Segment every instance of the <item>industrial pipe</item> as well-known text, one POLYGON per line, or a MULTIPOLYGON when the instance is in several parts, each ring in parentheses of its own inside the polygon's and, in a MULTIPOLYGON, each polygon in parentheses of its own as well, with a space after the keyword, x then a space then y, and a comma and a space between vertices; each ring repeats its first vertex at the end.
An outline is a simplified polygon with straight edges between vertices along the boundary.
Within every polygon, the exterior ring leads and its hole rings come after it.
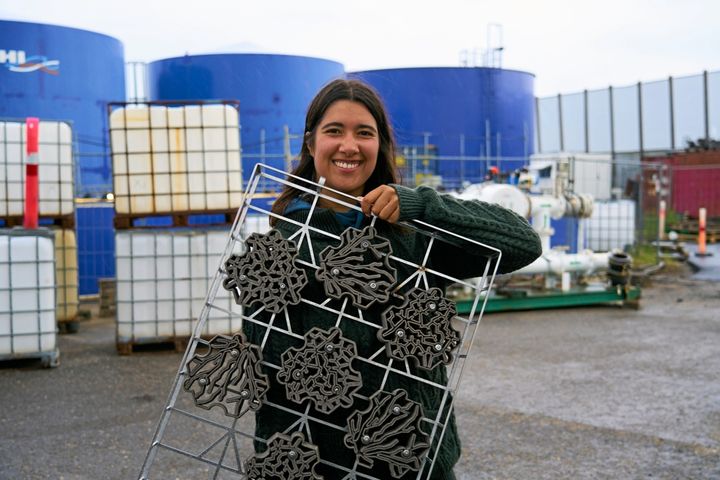
POLYGON ((595 272, 607 270, 609 263, 609 253, 596 253, 588 250, 575 254, 568 254, 562 251, 552 250, 546 252, 532 263, 512 273, 515 274, 548 274, 561 275, 566 272, 574 273, 591 274, 595 272))

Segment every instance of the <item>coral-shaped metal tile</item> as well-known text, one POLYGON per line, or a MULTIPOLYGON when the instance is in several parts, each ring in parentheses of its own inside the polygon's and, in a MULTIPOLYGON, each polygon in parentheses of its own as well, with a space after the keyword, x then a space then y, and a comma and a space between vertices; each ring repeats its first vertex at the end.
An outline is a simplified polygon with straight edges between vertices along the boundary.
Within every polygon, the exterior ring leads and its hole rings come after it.
POLYGON ((356 346, 354 342, 343 337, 340 328, 332 328, 326 331, 316 327, 305 334, 305 343, 302 348, 290 348, 282 354, 282 369, 277 375, 278 382, 285 384, 287 398, 297 403, 301 403, 307 399, 313 403, 316 410, 327 414, 340 407, 349 407, 353 404, 352 394, 362 387, 362 379, 359 372, 352 368, 351 363, 357 355, 356 346))
POLYGON ((451 320, 457 314, 455 304, 444 297, 442 291, 436 287, 426 290, 414 288, 407 295, 402 305, 390 307, 381 316, 383 327, 377 334, 378 338, 385 343, 387 353, 390 357, 400 360, 413 359, 418 367, 428 370, 432 369, 441 363, 448 364, 453 360, 452 352, 460 345, 461 336, 459 332, 452 328, 451 320))
POLYGON ((348 419, 348 432, 344 437, 345 445, 356 452, 359 465, 372 469, 375 459, 387 463, 392 477, 399 478, 409 470, 418 471, 421 467, 423 458, 429 448, 428 437, 421 429, 420 425, 423 415, 421 404, 407 398, 407 392, 399 388, 390 393, 379 391, 370 398, 370 405, 366 410, 353 413, 348 419))
POLYGON ((247 342, 242 332, 231 336, 217 335, 209 343, 209 350, 203 355, 196 354, 187 364, 188 375, 183 384, 184 389, 192 393, 196 405, 202 408, 209 409, 216 407, 223 409, 226 415, 237 418, 242 414, 243 405, 247 404, 250 409, 257 410, 261 405, 266 392, 269 387, 268 378, 261 370, 262 353, 259 347, 247 342))
POLYGON ((368 226, 361 230, 350 228, 343 231, 340 245, 326 248, 320 253, 320 267, 316 272, 316 278, 322 282, 327 295, 338 299, 344 296, 349 297, 354 305, 361 308, 366 308, 376 301, 387 302, 392 289, 396 282, 396 270, 389 265, 389 255, 393 252, 390 243, 386 238, 378 236, 374 227, 368 226))
POLYGON ((304 270, 293 263, 298 252, 294 242, 284 239, 278 230, 271 230, 266 234, 253 233, 246 241, 248 251, 240 255, 232 255, 225 263, 227 277, 223 282, 224 288, 232 292, 237 303, 244 306, 260 303, 270 312, 279 313, 287 304, 294 305, 301 301, 300 291, 308 281, 304 270))
POLYGON ((280 433, 274 434, 268 441, 268 449, 263 453, 250 458, 246 464, 247 479, 252 480, 322 480, 323 476, 316 474, 314 470, 319 460, 318 447, 305 441, 304 435, 300 432, 295 432, 288 436, 280 433))

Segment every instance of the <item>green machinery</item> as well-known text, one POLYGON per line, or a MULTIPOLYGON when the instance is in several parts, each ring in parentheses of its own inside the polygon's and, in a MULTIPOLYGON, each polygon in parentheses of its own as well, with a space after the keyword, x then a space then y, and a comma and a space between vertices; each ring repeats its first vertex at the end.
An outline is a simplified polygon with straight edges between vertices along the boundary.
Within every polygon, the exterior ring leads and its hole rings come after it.
MULTIPOLYGON (((607 286, 597 285, 572 287, 569 291, 551 290, 537 291, 530 289, 503 289, 498 293, 492 292, 485 307, 485 313, 497 312, 586 306, 598 304, 614 304, 632 308, 638 308, 642 290, 638 286, 626 285, 607 286)), ((461 298, 456 300, 458 314, 469 314, 472 309, 472 300, 465 300, 461 298)))

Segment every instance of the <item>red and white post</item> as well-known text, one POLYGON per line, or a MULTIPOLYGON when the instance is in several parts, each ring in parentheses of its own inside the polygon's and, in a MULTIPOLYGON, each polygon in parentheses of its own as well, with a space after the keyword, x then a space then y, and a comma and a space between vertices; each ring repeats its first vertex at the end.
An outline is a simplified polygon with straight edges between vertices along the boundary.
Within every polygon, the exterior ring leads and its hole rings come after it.
POLYGON ((664 240, 665 236, 666 211, 666 200, 660 200, 659 205, 659 211, 658 234, 658 240, 664 240))
POLYGON ((700 208, 699 210, 698 247, 697 256, 707 256, 706 245, 706 208, 700 208))
POLYGON ((38 178, 39 124, 39 118, 30 117, 26 119, 26 151, 27 155, 26 160, 25 197, 24 222, 24 228, 29 229, 34 229, 38 228, 39 184, 38 178))

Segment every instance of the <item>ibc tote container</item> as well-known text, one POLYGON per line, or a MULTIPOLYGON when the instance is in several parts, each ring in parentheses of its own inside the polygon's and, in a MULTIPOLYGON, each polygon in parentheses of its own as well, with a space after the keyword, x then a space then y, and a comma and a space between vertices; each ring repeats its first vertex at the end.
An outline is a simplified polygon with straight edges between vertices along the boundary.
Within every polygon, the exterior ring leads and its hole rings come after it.
POLYGON ((78 290, 79 283, 78 274, 77 245, 75 233, 72 229, 64 229, 56 228, 54 232, 55 246, 57 298, 56 307, 56 319, 59 324, 75 321, 77 316, 79 303, 78 290))
POLYGON ((149 63, 147 73, 148 95, 151 100, 222 99, 239 99, 242 114, 243 170, 247 182, 255 164, 261 162, 273 167, 283 169, 289 152, 299 151, 307 106, 318 91, 331 80, 344 77, 345 69, 341 63, 325 59, 303 56, 253 53, 214 53, 162 59, 149 63))
POLYGON ((59 353, 56 344, 55 253, 53 242, 54 234, 46 229, 28 230, 16 228, 0 230, 0 359, 40 358, 45 366, 57 366, 59 353))
MULTIPOLYGON (((208 229, 203 231, 185 230, 134 230, 116 231, 116 262, 117 280, 116 291, 117 344, 119 353, 130 353, 134 344, 155 343, 189 337, 198 318, 228 241, 229 227, 226 229, 208 229)), ((214 305, 223 305, 223 311, 215 307, 211 310, 202 335, 230 334, 239 331, 241 310, 229 292, 219 287, 214 305)))
MULTIPOLYGON (((60 122, 40 121, 39 126, 38 178, 39 184, 39 216, 56 218, 70 216, 68 227, 74 224, 73 162, 72 141, 72 132, 68 123, 60 122)), ((14 224, 21 223, 24 210, 25 186, 24 181, 26 156, 25 121, 0 121, 0 217, 14 224)))
POLYGON ((610 251, 617 248, 623 249, 628 245, 635 245, 636 201, 621 199, 620 200, 602 201, 595 203, 591 217, 583 220, 586 247, 594 251, 610 251))
POLYGON ((231 105, 191 105, 123 104, 110 113, 110 127, 116 215, 121 216, 144 216, 175 213, 225 211, 238 209, 241 201, 242 183, 240 159, 239 118, 237 107, 231 105))

